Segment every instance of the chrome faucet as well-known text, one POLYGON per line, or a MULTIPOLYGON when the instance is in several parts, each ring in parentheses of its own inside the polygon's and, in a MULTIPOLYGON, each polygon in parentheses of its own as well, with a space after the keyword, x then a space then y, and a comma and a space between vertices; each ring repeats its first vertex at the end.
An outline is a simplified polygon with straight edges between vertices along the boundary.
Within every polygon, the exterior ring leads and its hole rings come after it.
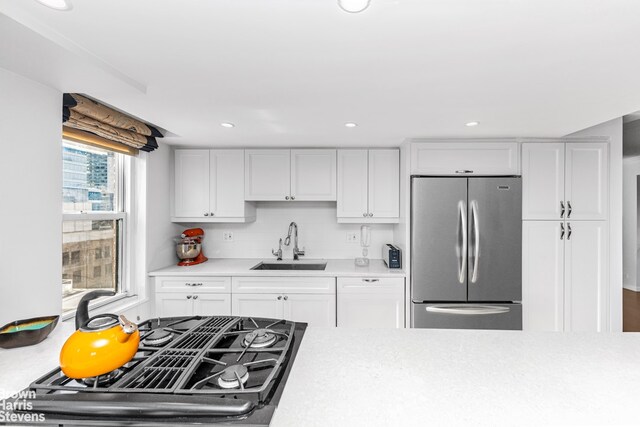
POLYGON ((289 246, 292 232, 294 233, 294 238, 293 259, 295 260, 299 260, 299 256, 304 256, 305 254, 304 247, 302 251, 298 247, 298 227, 295 222, 291 222, 289 226, 288 232, 287 236, 284 241, 285 246, 289 246))
POLYGON ((283 240, 281 237, 279 240, 279 249, 276 251, 272 249, 272 254, 277 257, 277 261, 282 261, 282 255, 283 253, 282 248, 283 240))

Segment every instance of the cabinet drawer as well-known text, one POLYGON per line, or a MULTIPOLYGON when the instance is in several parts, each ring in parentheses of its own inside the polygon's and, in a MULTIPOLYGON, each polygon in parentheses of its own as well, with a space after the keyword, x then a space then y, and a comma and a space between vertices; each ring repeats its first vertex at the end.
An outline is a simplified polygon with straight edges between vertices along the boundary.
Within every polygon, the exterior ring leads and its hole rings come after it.
POLYGON ((337 289, 339 293, 360 293, 365 292, 369 289, 378 293, 396 293, 400 290, 402 293, 404 290, 405 278, 380 278, 370 277, 354 278, 351 277, 347 278, 337 278, 337 289))
POLYGON ((519 144, 515 142, 435 142, 413 143, 411 149, 411 174, 430 175, 518 175, 520 170, 519 163, 519 144))
POLYGON ((335 277, 232 277, 232 291, 234 294, 241 293, 287 293, 300 294, 304 293, 325 294, 335 294, 335 277))
POLYGON ((209 293, 231 293, 231 277, 200 277, 194 276, 192 277, 156 277, 155 282, 156 286, 154 290, 158 293, 165 292, 196 292, 200 293, 204 292, 209 293))

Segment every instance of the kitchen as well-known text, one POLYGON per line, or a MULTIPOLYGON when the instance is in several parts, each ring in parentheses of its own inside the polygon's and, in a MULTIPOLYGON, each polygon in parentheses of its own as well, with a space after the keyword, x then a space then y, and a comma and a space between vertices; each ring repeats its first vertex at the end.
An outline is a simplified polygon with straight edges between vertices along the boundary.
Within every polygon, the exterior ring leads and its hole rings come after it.
MULTIPOLYGON (((52 333, 38 345, 0 350, 0 390, 12 394, 43 378, 58 365, 61 348, 75 329, 75 309, 88 291, 111 289, 117 294, 92 301, 87 316, 121 313, 138 327, 143 342, 157 318, 235 316, 246 320, 224 326, 227 332, 273 329, 288 351, 251 350, 279 361, 275 411, 271 425, 409 425, 421 422, 412 404, 428 408, 430 419, 439 424, 630 424, 634 382, 633 355, 639 348, 634 334, 621 334, 623 277, 622 188, 623 117, 640 109, 635 91, 633 47, 635 5, 621 0, 615 7, 598 2, 453 2, 369 1, 360 13, 349 13, 342 2, 216 2, 179 6, 166 2, 62 2, 62 11, 34 2, 0 1, 1 138, 7 154, 1 161, 4 235, 0 271, 3 287, 2 324, 35 317, 62 315, 52 333), (94 101, 156 130, 157 145, 130 156, 90 145, 74 132, 75 120, 94 101), (93 248, 79 275, 80 239, 96 233, 113 240, 93 248), (200 264, 179 267, 176 247, 199 246, 200 264), (450 203, 439 198, 454 193, 426 180, 458 181, 465 192, 450 203), (501 296, 474 294, 491 276, 491 286, 511 289, 501 296), (436 295, 431 283, 441 268, 454 272, 436 295), (472 190, 483 181, 497 191, 483 203, 472 190), (109 190, 95 191, 99 167, 106 166, 109 190), (83 200, 71 180, 93 182, 83 200), (485 245, 495 219, 497 244, 485 245), (493 198, 517 193, 509 207, 493 198), (474 320, 433 324, 432 317, 474 320), (505 325, 482 320, 514 315, 505 325), (308 323, 301 340, 294 325, 308 323), (452 403, 463 396, 469 402, 464 409, 452 403), (556 29, 556 34, 540 34, 541 25, 556 29), (383 386, 399 394, 371 393, 383 386), (429 216, 442 219, 423 224, 417 219, 429 216), (401 268, 388 268, 394 256, 401 268), (424 197, 416 193, 424 181, 424 197)), ((227 343, 247 351, 249 341, 274 338, 259 334, 227 343)), ((198 401, 184 390, 171 397, 187 406, 198 401)), ((186 326, 162 326, 179 331, 175 345, 187 340, 186 326)), ((155 359, 149 350, 137 360, 141 367, 155 359)), ((160 399, 146 406, 151 413, 169 401, 160 399)), ((244 373, 229 372, 240 388, 244 373)))

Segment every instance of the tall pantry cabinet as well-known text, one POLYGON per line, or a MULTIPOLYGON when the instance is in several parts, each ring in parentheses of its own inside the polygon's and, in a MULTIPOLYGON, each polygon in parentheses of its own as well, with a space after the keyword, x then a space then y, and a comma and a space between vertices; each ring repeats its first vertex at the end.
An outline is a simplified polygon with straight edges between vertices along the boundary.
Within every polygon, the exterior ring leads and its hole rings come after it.
POLYGON ((525 142, 522 146, 523 215, 523 329, 537 331, 609 331, 608 270, 608 236, 609 228, 608 215, 609 195, 608 144, 601 142, 558 142, 525 142))

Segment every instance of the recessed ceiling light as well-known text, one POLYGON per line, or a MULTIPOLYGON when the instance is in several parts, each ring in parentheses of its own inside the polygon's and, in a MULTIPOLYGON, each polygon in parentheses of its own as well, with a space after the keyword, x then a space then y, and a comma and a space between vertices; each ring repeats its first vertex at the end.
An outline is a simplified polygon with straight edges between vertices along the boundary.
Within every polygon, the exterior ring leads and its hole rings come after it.
POLYGON ((473 127, 479 125, 479 122, 477 121, 470 121, 472 122, 467 122, 465 125, 468 127, 473 127))
POLYGON ((369 7, 370 0, 338 0, 338 4, 340 8, 346 12, 351 13, 358 13, 363 11, 369 7))
POLYGON ((224 122, 220 124, 223 127, 228 128, 232 128, 236 126, 232 123, 228 122, 224 122))
POLYGON ((35 0, 38 2, 43 5, 56 10, 62 11, 66 11, 71 10, 72 6, 69 0, 35 0))
POLYGON ((357 123, 351 122, 347 122, 346 124, 345 122, 345 127, 350 128, 354 128, 358 126, 357 123))

